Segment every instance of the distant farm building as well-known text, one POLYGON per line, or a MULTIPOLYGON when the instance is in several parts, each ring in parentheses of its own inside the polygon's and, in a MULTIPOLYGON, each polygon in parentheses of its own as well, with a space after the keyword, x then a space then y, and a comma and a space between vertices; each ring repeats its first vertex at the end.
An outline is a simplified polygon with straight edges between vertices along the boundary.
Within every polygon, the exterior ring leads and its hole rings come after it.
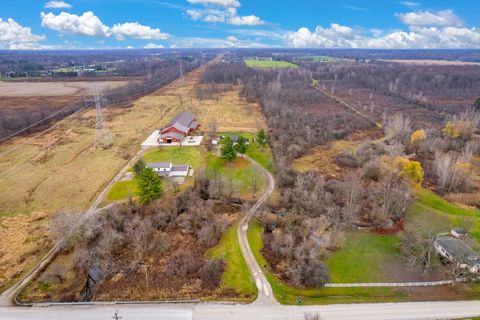
POLYGON ((181 142, 187 135, 196 131, 200 124, 196 120, 194 114, 189 112, 182 112, 174 118, 164 127, 160 130, 160 134, 158 138, 158 143, 170 143, 181 142))
POLYGON ((445 235, 439 235, 434 242, 434 246, 439 255, 446 259, 455 265, 459 268, 463 269, 472 273, 480 273, 480 256, 469 246, 461 239, 455 236, 445 235))
POLYGON ((183 177, 187 176, 190 169, 190 165, 174 165, 170 162, 157 162, 153 163, 149 163, 147 164, 147 168, 149 168, 156 172, 159 176, 166 177, 183 177))

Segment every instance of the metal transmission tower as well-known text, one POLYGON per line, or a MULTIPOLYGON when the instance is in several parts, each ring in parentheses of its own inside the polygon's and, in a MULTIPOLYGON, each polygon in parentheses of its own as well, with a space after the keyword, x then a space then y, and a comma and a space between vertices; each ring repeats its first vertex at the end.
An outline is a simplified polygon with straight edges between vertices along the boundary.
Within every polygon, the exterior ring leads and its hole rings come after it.
POLYGON ((180 70, 180 80, 184 86, 185 83, 184 78, 183 66, 182 62, 182 58, 180 56, 179 60, 180 60, 179 66, 180 70))
POLYGON ((95 131, 94 146, 97 147, 109 148, 113 144, 113 140, 108 130, 108 128, 103 116, 102 109, 102 103, 108 101, 100 96, 97 86, 94 89, 94 100, 96 111, 96 118, 95 131))

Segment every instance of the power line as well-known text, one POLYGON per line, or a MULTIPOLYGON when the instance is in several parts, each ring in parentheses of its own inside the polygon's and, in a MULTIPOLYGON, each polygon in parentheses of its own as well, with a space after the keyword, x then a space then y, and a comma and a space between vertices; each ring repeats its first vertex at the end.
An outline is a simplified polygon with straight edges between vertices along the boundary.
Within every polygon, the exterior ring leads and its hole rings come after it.
POLYGON ((94 146, 97 147, 110 148, 113 143, 112 137, 110 134, 102 112, 102 103, 108 101, 101 96, 100 95, 97 87, 95 87, 94 92, 94 100, 96 112, 96 120, 95 131, 94 146))

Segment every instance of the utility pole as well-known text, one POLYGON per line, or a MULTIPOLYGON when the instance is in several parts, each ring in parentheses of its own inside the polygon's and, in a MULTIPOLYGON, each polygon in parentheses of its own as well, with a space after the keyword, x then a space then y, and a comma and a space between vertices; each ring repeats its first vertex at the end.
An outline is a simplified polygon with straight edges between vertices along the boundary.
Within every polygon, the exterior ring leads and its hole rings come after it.
POLYGON ((113 139, 109 132, 108 128, 103 116, 102 109, 102 103, 108 101, 100 96, 97 86, 94 89, 94 98, 93 100, 95 104, 96 114, 95 135, 94 142, 94 146, 97 147, 101 146, 103 148, 110 148, 113 143, 113 139))

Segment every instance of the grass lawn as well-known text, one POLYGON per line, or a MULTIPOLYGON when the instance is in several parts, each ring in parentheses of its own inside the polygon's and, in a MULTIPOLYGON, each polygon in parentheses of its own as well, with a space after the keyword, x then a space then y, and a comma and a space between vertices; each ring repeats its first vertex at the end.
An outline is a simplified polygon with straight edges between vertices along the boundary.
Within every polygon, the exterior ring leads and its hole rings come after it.
POLYGON ((123 200, 127 199, 130 195, 134 198, 137 195, 138 191, 138 179, 134 178, 133 180, 127 181, 120 181, 115 183, 112 187, 108 193, 107 198, 108 201, 111 202, 123 200))
POLYGON ((447 233, 452 227, 461 226, 466 227, 472 237, 480 244, 480 210, 476 210, 468 208, 464 208, 454 205, 428 189, 421 189, 416 191, 417 200, 410 210, 407 218, 407 222, 418 223, 422 221, 429 223, 433 221, 445 229, 447 233))
POLYGON ((257 292, 256 286, 241 252, 241 251, 237 236, 237 225, 235 224, 226 231, 222 237, 218 245, 207 252, 205 257, 212 259, 212 258, 223 259, 226 263, 226 268, 224 273, 222 276, 222 288, 231 289, 235 290, 239 294, 243 295, 247 298, 252 298, 256 296, 257 292))
POLYGON ((201 167, 204 167, 206 163, 207 152, 200 147, 161 147, 146 151, 142 158, 146 163, 153 162, 171 162, 174 164, 187 164, 192 166, 196 170, 201 167))
POLYGON ((350 283, 373 282, 384 282, 395 281, 389 272, 388 264, 401 257, 398 250, 399 240, 399 236, 386 235, 382 235, 360 232, 352 232, 346 234, 346 240, 343 248, 333 253, 326 262, 329 269, 332 283, 350 283))
POLYGON ((244 60, 244 61, 247 66, 253 68, 298 68, 298 65, 285 61, 262 60, 249 59, 244 60))

